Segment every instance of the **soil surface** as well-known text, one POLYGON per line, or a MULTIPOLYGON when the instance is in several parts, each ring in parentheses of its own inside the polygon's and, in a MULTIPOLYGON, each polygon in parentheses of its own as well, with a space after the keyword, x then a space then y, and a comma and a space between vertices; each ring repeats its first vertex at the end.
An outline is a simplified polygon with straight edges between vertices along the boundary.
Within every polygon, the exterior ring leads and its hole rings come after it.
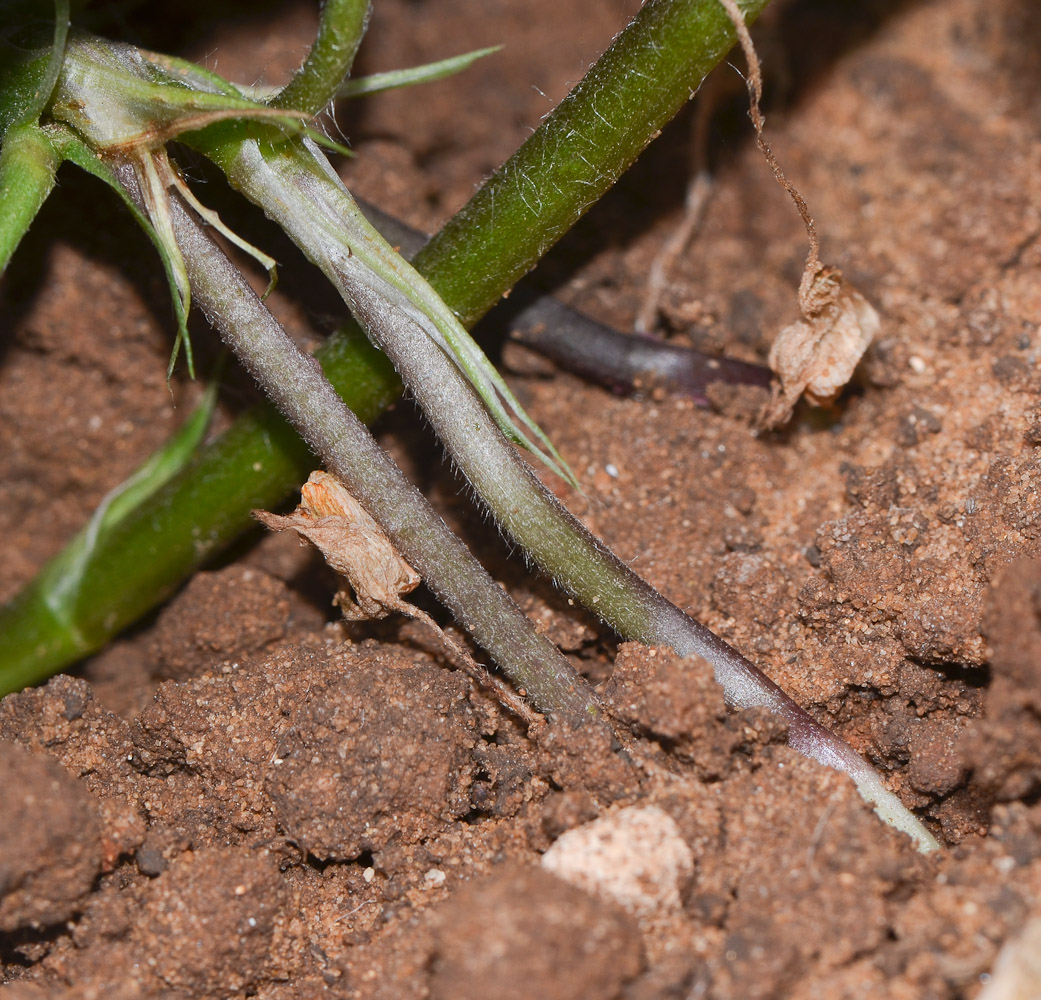
MULTIPOLYGON (((1032 0, 963 0, 845 5, 810 0, 773 7, 756 33, 766 69, 768 138, 815 215, 825 252, 881 311, 882 331, 834 409, 801 409, 783 432, 756 433, 748 394, 720 393, 711 411, 659 392, 622 399, 509 345, 503 359, 515 390, 581 478, 586 495, 566 498, 575 511, 667 596, 723 635, 868 757, 946 845, 925 858, 865 808, 848 779, 794 755, 770 716, 728 713, 705 665, 616 640, 508 554, 404 403, 381 423, 382 440, 517 599, 599 689, 618 738, 519 719, 452 667, 426 625, 401 618, 350 626, 336 619, 334 578, 290 537, 259 537, 193 580, 156 616, 75 671, 0 702, 0 997, 522 998, 934 998, 1039 996, 1041 980, 1029 963, 1041 923, 1041 272, 1041 116, 1037 101, 1041 14, 1032 0)), ((186 380, 163 381, 172 328, 161 270, 115 200, 68 170, 5 279, 0 377, 0 600, 10 597, 84 522, 100 498, 169 436, 200 391, 186 380)), ((449 216, 569 88, 639 4, 633 0, 466 4, 379 0, 359 62, 367 73, 506 41, 504 50, 450 81, 345 107, 339 123, 358 155, 340 168, 356 192, 428 231, 449 216)), ((760 362, 778 329, 793 321, 806 236, 751 140, 740 80, 725 71, 708 151, 715 184, 694 243, 673 269, 658 308, 661 337, 760 362)), ((632 328, 652 262, 682 219, 693 115, 689 108, 540 268, 540 278, 570 303, 625 331, 632 328)), ((315 24, 312 3, 187 4, 174 28, 125 9, 118 31, 137 43, 203 60, 234 80, 281 82, 299 61, 315 24)), ((335 321, 337 305, 281 247, 287 266, 273 305, 294 333, 309 339, 335 321)), ((231 377, 222 422, 253 397, 245 377, 231 377)))

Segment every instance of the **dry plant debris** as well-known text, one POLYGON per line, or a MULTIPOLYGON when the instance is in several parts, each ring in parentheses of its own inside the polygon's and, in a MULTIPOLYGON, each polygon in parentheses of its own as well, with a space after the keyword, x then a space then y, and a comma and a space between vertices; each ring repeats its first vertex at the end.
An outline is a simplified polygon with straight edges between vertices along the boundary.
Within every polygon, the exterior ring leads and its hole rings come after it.
POLYGON ((759 420, 766 426, 775 427, 787 421, 801 395, 814 405, 825 406, 834 401, 852 376, 854 369, 880 328, 879 314, 857 290, 844 279, 839 269, 818 264, 815 273, 804 275, 799 295, 802 318, 782 329, 773 342, 769 356, 769 366, 780 379, 759 420))
POLYGON ((270 529, 277 531, 292 530, 319 550, 326 562, 350 587, 340 589, 334 600, 348 621, 359 621, 385 617, 394 611, 426 622, 439 631, 438 627, 424 612, 402 599, 402 595, 411 592, 421 583, 421 577, 403 558, 377 523, 337 479, 328 473, 318 470, 312 473, 301 489, 302 502, 293 513, 285 516, 262 511, 253 511, 253 516, 270 529))
POLYGON ((290 515, 278 515, 259 510, 251 512, 256 519, 273 531, 293 530, 306 542, 318 549, 325 562, 346 582, 333 599, 347 621, 363 621, 383 618, 396 612, 421 622, 433 630, 448 651, 454 664, 466 672, 481 686, 489 690, 517 716, 530 723, 538 717, 518 693, 488 672, 457 642, 446 634, 429 614, 402 598, 422 583, 420 575, 402 556, 378 524, 336 477, 322 470, 314 470, 301 488, 301 502, 290 515))
POLYGON ((801 320, 784 328, 777 336, 770 351, 769 366, 780 378, 758 420, 766 428, 778 427, 789 419, 800 396, 818 407, 833 402, 853 374, 854 369, 880 328, 879 314, 843 276, 838 268, 822 264, 819 258, 819 238, 804 198, 784 173, 764 134, 764 121, 760 108, 762 93, 761 67, 750 34, 735 0, 719 0, 735 27, 748 67, 749 108, 758 146, 781 186, 790 195, 804 223, 810 245, 798 294, 801 320))

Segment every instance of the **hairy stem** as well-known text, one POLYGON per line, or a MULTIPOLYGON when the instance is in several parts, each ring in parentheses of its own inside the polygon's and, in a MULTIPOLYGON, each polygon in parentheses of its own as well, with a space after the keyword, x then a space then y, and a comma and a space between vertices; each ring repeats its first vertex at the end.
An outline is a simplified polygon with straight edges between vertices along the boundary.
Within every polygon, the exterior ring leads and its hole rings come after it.
MULTIPOLYGON (((605 193, 700 86, 705 77, 735 43, 736 31, 718 0, 649 0, 581 81, 518 150, 419 254, 414 262, 468 326, 486 312, 605 193), (487 260, 499 263, 494 272, 488 271, 487 260), (440 274, 447 262, 453 263, 449 274, 440 274)), ((746 21, 753 22, 769 0, 744 0, 739 4, 746 21)))
POLYGON ((338 88, 349 72, 366 29, 370 10, 369 0, 324 0, 317 38, 304 63, 291 80, 270 102, 276 108, 300 111, 313 115, 321 111, 334 99, 338 88))
MULTIPOLYGON (((883 784, 877 773, 849 746, 810 716, 754 665, 719 637, 667 600, 596 538, 545 488, 498 428, 450 358, 427 334, 411 302, 393 276, 375 272, 365 261, 369 255, 354 251, 371 235, 353 200, 334 172, 317 161, 319 154, 300 145, 267 156, 257 144, 242 143, 236 162, 227 164, 229 175, 287 233, 337 288, 373 342, 387 354, 457 464, 503 529, 562 587, 626 638, 654 645, 669 645, 683 656, 699 655, 710 663, 730 705, 740 708, 767 707, 789 724, 789 744, 803 754, 848 774, 884 819, 912 836, 924 851, 938 846, 922 825, 883 784)), ((381 510, 371 513, 383 524, 381 510)))
MULTIPOLYGON (((532 624, 402 473, 336 393, 316 361, 299 350, 227 258, 179 203, 173 202, 171 215, 175 234, 184 255, 197 302, 228 345, 329 470, 341 479, 358 501, 372 513, 407 560, 420 572, 429 587, 539 710, 579 723, 597 714, 591 690, 564 657, 532 624)), ((124 174, 129 190, 134 178, 124 174)))

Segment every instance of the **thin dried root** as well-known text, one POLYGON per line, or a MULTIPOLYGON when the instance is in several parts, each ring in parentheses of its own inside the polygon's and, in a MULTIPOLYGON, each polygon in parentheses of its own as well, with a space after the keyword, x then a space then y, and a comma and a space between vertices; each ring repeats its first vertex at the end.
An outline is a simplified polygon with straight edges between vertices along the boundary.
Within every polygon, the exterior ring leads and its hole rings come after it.
POLYGON ((786 177, 764 134, 764 120, 761 112, 762 80, 758 57, 736 0, 719 0, 733 23, 747 63, 750 113, 758 146, 781 186, 791 197, 803 221, 810 245, 797 297, 803 319, 784 328, 775 339, 768 362, 780 379, 758 420, 762 427, 773 428, 787 422, 801 394, 813 405, 826 405, 834 401, 851 377, 856 366, 880 328, 880 317, 867 300, 845 279, 838 268, 823 265, 819 258, 819 237, 803 196, 786 177))
POLYGON ((656 325, 661 298, 676 261, 689 247, 701 223, 714 186, 713 179, 708 167, 707 145, 708 141, 708 128, 716 103, 717 87, 711 82, 717 78, 713 75, 709 79, 709 86, 699 94, 691 135, 691 157, 692 176, 686 189, 683 218, 653 261, 649 270, 645 295, 634 322, 634 330, 639 333, 650 333, 656 325))

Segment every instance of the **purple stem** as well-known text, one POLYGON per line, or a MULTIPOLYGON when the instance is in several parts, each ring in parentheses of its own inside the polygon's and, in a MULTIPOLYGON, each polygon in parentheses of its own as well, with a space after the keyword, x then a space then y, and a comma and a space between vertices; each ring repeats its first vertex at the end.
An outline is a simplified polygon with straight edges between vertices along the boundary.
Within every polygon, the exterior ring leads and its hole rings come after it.
MULTIPOLYGON (((513 338, 568 370, 624 394, 661 387, 676 394, 688 396, 699 406, 709 407, 708 388, 713 382, 769 388, 773 373, 764 366, 732 359, 713 357, 690 348, 668 344, 649 336, 626 334, 593 319, 550 296, 523 286, 517 287, 509 304, 513 311, 508 327, 513 338)), ((425 235, 369 203, 357 199, 367 218, 406 258, 415 254, 428 241, 425 235)), ((488 320, 496 321, 496 313, 491 313, 488 320)))

